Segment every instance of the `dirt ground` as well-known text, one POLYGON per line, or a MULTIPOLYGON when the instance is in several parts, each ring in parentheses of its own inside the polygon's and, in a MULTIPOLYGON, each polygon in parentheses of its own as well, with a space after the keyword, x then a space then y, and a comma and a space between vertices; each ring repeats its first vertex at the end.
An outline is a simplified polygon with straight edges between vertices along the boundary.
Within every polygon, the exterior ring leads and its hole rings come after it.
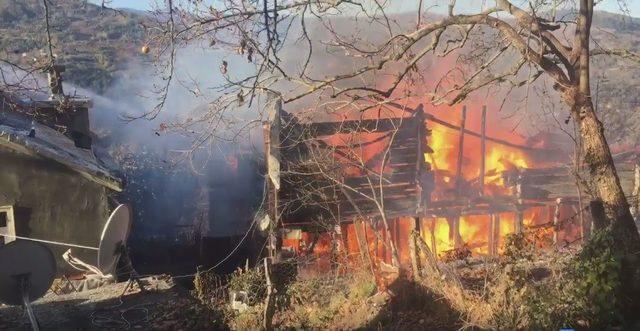
MULTIPOLYGON (((215 324, 215 320, 204 320, 213 314, 203 313, 205 308, 192 298, 186 289, 176 285, 166 276, 143 278, 147 290, 141 293, 136 284, 122 296, 126 283, 119 283, 107 285, 93 290, 63 295, 58 295, 50 291, 42 298, 33 303, 34 311, 43 330, 70 330, 161 329, 211 329, 215 324)), ((12 307, 0 305, 0 330, 31 330, 30 325, 27 317, 22 307, 12 307)))

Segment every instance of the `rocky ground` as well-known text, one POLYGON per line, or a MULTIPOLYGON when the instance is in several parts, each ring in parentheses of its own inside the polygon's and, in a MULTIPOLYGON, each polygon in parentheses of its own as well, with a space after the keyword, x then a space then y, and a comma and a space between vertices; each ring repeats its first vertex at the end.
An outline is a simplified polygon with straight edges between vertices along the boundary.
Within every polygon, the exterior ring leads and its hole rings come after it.
MULTIPOLYGON (((214 314, 210 313, 191 296, 188 290, 174 283, 166 276, 144 278, 146 292, 141 292, 136 285, 121 297, 127 282, 108 285, 90 291, 61 295, 50 292, 34 303, 34 309, 43 330, 84 330, 145 329, 164 330, 187 329, 191 330, 216 328, 214 314)), ((30 324, 21 307, 0 306, 0 330, 30 330, 30 324)))

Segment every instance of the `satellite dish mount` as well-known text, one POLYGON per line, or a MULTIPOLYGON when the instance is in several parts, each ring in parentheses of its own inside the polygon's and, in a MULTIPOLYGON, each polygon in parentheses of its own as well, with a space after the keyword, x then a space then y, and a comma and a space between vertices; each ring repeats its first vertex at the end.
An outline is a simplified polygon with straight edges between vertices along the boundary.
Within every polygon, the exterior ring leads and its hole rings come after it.
POLYGON ((31 302, 41 297, 47 292, 54 280, 56 273, 56 266, 54 257, 51 251, 45 246, 39 243, 30 241, 19 240, 9 243, 0 249, 0 283, 0 302, 10 305, 17 306, 22 305, 26 312, 33 330, 40 330, 40 326, 32 307, 31 302))

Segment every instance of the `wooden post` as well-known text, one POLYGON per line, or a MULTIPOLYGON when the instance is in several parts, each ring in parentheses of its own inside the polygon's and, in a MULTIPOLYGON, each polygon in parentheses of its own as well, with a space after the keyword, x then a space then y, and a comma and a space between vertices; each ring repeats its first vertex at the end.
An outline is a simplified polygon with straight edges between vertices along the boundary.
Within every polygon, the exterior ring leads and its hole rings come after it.
POLYGON ((281 246, 281 238, 279 234, 279 228, 280 224, 278 206, 278 193, 280 186, 280 140, 281 124, 282 102, 281 98, 276 96, 271 99, 273 105, 268 107, 268 119, 265 130, 265 142, 267 151, 267 163, 268 187, 271 199, 268 207, 270 219, 268 246, 269 257, 276 260, 281 246))
POLYGON ((447 219, 450 227, 449 230, 449 237, 450 243, 452 240, 454 244, 454 248, 458 248, 462 246, 462 241, 460 233, 460 216, 455 216, 453 217, 448 217, 447 219))
POLYGON ((430 272, 434 272, 441 273, 437 264, 436 254, 431 250, 417 233, 412 232, 412 234, 415 239, 418 248, 422 250, 425 255, 427 261, 426 266, 430 272))
POLYGON ((489 254, 492 256, 498 256, 498 251, 500 236, 500 219, 499 214, 490 214, 491 217, 489 231, 489 254))
POLYGON ((436 230, 436 219, 435 217, 431 219, 430 232, 431 248, 434 253, 437 259, 437 248, 435 232, 436 230))
POLYGON ((417 193, 416 210, 420 211, 421 209, 425 208, 424 203, 427 201, 423 201, 423 189, 421 180, 423 176, 423 172, 425 168, 425 162, 423 149, 423 145, 426 141, 424 134, 425 129, 425 125, 424 114, 422 104, 417 107, 417 110, 414 116, 416 121, 417 139, 416 172, 416 177, 417 179, 416 184, 417 193))
POLYGON ((553 246, 557 248, 558 242, 558 230, 560 218, 560 213, 562 201, 562 198, 557 198, 556 200, 554 212, 553 223, 553 246))
POLYGON ((375 273, 373 271, 373 266, 368 246, 366 235, 366 230, 364 220, 359 217, 354 220, 354 227, 362 261, 364 266, 370 268, 372 271, 372 273, 375 277, 375 273))
POLYGON ((492 230, 494 234, 495 241, 494 242, 494 250, 496 255, 498 255, 499 251, 500 239, 500 226, 501 228, 500 214, 495 214, 494 217, 494 227, 492 230))
POLYGON ((524 231, 524 213, 522 203, 523 205, 522 192, 522 175, 523 174, 519 173, 516 185, 516 210, 515 231, 518 235, 524 231))
POLYGON ((411 219, 412 221, 411 226, 412 230, 409 234, 409 248, 413 274, 414 280, 418 281, 421 279, 416 248, 416 239, 413 233, 420 235, 419 228, 418 226, 420 219, 417 217, 411 219))
POLYGON ((462 185, 462 179, 463 181, 462 172, 462 166, 464 154, 464 138, 465 134, 466 112, 466 106, 463 106, 461 116, 460 128, 459 133, 459 138, 457 163, 456 180, 455 184, 456 186, 456 191, 459 195, 462 185))
POLYGON ((265 300, 265 305, 263 323, 263 330, 273 330, 272 322, 275 311, 275 302, 273 285, 271 280, 270 269, 270 258, 264 258, 264 267, 266 286, 267 294, 265 300))
POLYGON ((481 119, 481 158, 479 178, 479 189, 480 197, 484 195, 485 174, 486 152, 486 111, 487 109, 485 104, 482 108, 481 119))
POLYGON ((488 235, 488 252, 490 256, 494 256, 495 254, 494 250, 495 244, 495 232, 493 231, 495 224, 494 226, 495 219, 494 214, 490 214, 490 219, 488 235))

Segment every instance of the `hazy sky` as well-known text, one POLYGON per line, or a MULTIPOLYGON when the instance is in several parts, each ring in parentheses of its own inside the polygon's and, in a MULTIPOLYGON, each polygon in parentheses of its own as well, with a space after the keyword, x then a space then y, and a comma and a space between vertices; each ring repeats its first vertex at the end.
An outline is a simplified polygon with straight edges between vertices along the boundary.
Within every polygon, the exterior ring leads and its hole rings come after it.
MULTIPOLYGON (((111 0, 110 2, 112 7, 125 8, 131 8, 141 10, 148 10, 153 8, 159 4, 163 4, 164 0, 111 0)), ((397 0, 391 0, 393 11, 408 11, 413 10, 416 5, 417 1, 397 0)), ((620 8, 618 3, 622 0, 603 0, 602 3, 597 6, 597 9, 612 12, 620 12, 620 8)), ((632 16, 636 17, 640 17, 640 0, 626 0, 628 7, 632 16)), ((491 0, 463 0, 457 2, 467 8, 472 8, 474 3, 491 2, 491 0)), ((447 1, 441 0, 437 2, 442 10, 446 10, 447 1)), ((91 2, 100 3, 100 0, 90 0, 91 2)), ((516 4, 523 1, 515 0, 516 4)), ((215 0, 211 0, 211 2, 216 2, 215 0)))

